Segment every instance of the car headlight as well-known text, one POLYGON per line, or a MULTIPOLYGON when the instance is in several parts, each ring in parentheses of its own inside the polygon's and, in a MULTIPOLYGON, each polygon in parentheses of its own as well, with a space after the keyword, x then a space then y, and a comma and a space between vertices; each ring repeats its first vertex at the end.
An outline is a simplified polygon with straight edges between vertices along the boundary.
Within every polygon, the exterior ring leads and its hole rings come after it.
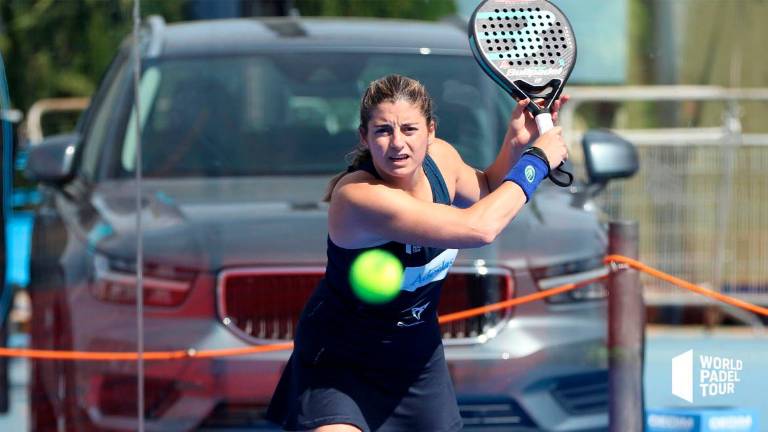
MULTIPOLYGON (((107 302, 126 304, 136 304, 136 295, 137 279, 135 262, 110 258, 96 253, 94 257, 94 279, 90 287, 91 294, 98 299, 107 302)), ((143 295, 144 305, 151 306, 170 307, 179 305, 185 300, 191 288, 196 272, 178 267, 151 263, 145 263, 142 277, 143 295)))
MULTIPOLYGON (((610 270, 604 263, 602 257, 592 258, 564 263, 533 269, 532 274, 538 285, 540 291, 544 291, 567 284, 581 282, 607 275, 610 270)), ((563 303, 605 299, 608 293, 607 280, 603 279, 589 284, 577 289, 546 298, 549 303, 563 303)))

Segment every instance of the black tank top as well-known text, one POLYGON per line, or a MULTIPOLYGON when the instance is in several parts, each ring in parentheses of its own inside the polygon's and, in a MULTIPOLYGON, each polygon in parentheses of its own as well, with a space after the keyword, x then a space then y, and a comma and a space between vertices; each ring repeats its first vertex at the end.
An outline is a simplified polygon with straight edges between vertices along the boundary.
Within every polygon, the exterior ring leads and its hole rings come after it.
MULTIPOLYGON (((327 264, 325 276, 306 305, 299 323, 296 339, 296 349, 300 351, 309 348, 311 352, 333 352, 333 347, 359 354, 373 352, 377 359, 392 365, 400 363, 396 358, 417 358, 431 355, 441 338, 437 321, 437 308, 442 284, 457 255, 457 249, 445 249, 392 242, 369 248, 349 249, 339 247, 328 237, 327 244, 327 264), (382 249, 391 253, 400 260, 404 268, 404 279, 400 294, 391 302, 381 305, 370 305, 359 300, 353 292, 348 279, 350 266, 359 255, 371 249, 382 249)), ((451 206, 451 199, 443 177, 433 159, 427 154, 422 166, 432 189, 433 202, 451 206)), ((381 178, 370 161, 357 168, 368 172, 377 178, 381 178)))

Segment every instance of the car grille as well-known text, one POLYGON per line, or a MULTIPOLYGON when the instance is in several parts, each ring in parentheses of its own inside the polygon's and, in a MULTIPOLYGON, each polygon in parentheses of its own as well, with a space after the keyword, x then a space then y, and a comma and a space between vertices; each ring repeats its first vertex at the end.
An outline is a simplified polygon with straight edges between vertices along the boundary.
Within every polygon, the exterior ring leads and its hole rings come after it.
POLYGON ((608 375, 607 370, 558 378, 555 382, 551 392, 554 397, 568 414, 581 415, 604 412, 608 411, 608 402, 609 392, 608 375))
MULTIPOLYGON (((502 269, 490 268, 456 267, 448 276, 443 286, 438 313, 443 315, 498 302, 512 298, 513 288, 511 273, 502 269)), ((444 339, 452 339, 456 340, 467 339, 479 341, 488 337, 490 332, 495 332, 504 321, 509 318, 510 308, 499 311, 486 313, 472 318, 459 320, 444 324, 441 327, 444 339)))
MULTIPOLYGON (((282 267, 274 268, 235 269, 223 271, 218 281, 218 305, 219 315, 225 325, 240 336, 257 341, 284 341, 293 339, 298 319, 305 303, 323 275, 324 269, 319 267, 282 267)), ((507 270, 491 268, 455 267, 449 274, 444 284, 439 311, 442 315, 511 298, 513 293, 511 273, 507 270)), ((508 309, 446 324, 442 328, 444 338, 458 340, 487 338, 492 329, 497 329, 509 315, 508 309)))
POLYGON ((220 316, 228 327, 250 338, 274 340, 293 340, 297 321, 306 301, 323 275, 323 270, 311 268, 305 269, 243 270, 225 271, 220 279, 219 294, 219 309, 220 316))

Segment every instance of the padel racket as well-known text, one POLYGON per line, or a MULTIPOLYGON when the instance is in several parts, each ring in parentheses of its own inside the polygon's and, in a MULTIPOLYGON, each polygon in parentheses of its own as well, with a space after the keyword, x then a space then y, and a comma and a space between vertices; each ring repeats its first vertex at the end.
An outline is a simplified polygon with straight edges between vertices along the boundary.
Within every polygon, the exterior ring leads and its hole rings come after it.
MULTIPOLYGON (((554 127, 550 112, 552 105, 560 95, 576 61, 576 42, 569 22, 564 14, 547 0, 483 0, 475 10, 469 22, 469 39, 473 55, 483 70, 500 86, 518 101, 529 98, 533 101, 526 106, 534 116, 540 135, 554 127)), ((573 180, 572 174, 562 169, 562 165, 550 172, 549 179, 559 186, 569 186, 573 180), (567 179, 556 178, 564 175, 567 179)))

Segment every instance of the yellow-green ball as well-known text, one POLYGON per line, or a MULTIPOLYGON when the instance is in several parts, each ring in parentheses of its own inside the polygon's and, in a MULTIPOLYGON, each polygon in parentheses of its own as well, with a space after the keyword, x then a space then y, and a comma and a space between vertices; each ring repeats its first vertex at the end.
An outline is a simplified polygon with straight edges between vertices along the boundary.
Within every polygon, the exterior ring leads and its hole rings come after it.
POLYGON ((350 269, 349 280, 353 291, 362 301, 372 304, 381 304, 389 302, 399 294, 403 278, 403 267, 400 261, 392 254, 386 251, 378 249, 374 249, 360 254, 354 261, 350 269))

